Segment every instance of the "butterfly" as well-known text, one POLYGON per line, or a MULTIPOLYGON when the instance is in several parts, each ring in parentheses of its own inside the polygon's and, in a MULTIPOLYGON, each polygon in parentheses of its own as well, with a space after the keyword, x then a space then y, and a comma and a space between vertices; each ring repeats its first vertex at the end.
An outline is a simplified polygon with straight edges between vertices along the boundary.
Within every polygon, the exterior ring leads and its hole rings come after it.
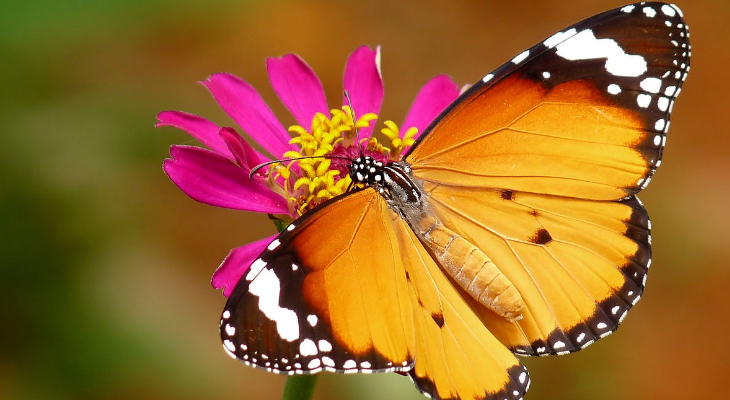
POLYGON ((513 58, 469 88, 432 123, 399 162, 383 163, 364 156, 349 160, 353 189, 324 203, 292 222, 257 258, 235 288, 223 311, 220 327, 224 348, 230 355, 260 369, 291 375, 328 371, 344 373, 398 372, 408 374, 421 392, 435 399, 521 399, 530 385, 529 373, 515 355, 556 355, 580 350, 613 332, 642 295, 651 261, 650 220, 636 194, 646 187, 660 163, 673 104, 690 69, 689 33, 681 12, 675 5, 647 2, 607 11, 568 27, 513 58))

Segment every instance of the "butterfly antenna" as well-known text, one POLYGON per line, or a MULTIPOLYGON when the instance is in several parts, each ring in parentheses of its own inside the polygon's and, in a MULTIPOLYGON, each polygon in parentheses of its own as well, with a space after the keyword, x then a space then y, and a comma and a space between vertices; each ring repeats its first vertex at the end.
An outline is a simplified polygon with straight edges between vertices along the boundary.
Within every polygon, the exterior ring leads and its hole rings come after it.
POLYGON ((353 121, 353 126, 355 131, 356 141, 360 154, 360 158, 364 157, 363 149, 360 143, 359 135, 359 131, 357 127, 357 120, 350 96, 348 90, 344 90, 344 95, 347 100, 348 105, 350 109, 353 121))
POLYGON ((327 154, 329 155, 315 156, 308 156, 298 157, 294 158, 280 159, 269 161, 259 164, 252 168, 249 174, 249 179, 253 179, 254 174, 262 168, 272 164, 288 162, 289 161, 294 161, 306 159, 314 159, 318 158, 329 159, 335 158, 349 160, 349 158, 343 156, 337 155, 327 154))

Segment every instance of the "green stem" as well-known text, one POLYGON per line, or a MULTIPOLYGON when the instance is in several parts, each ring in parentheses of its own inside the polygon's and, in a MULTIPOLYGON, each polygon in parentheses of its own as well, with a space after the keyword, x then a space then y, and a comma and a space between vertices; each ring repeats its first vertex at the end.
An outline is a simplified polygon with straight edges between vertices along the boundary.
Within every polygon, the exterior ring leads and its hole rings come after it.
POLYGON ((313 394, 318 376, 318 374, 312 375, 293 375, 288 377, 285 386, 282 398, 282 400, 310 400, 313 394))
POLYGON ((277 229, 280 233, 284 231, 291 221, 285 221, 274 217, 270 215, 270 217, 275 225, 277 229))

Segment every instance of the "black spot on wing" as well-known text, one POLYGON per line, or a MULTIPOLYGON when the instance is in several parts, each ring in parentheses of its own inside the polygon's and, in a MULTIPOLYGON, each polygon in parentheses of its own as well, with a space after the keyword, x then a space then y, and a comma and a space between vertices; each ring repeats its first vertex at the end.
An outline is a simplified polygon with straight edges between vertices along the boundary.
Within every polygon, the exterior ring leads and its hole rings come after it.
POLYGON ((440 313, 433 313, 431 316, 434 321, 438 326, 440 328, 442 328, 444 324, 444 318, 443 314, 439 312, 440 313))
POLYGON ((544 245, 552 241, 552 237, 551 236, 547 230, 543 228, 542 228, 535 232, 535 234, 531 237, 529 238, 530 242, 540 245, 544 245))
POLYGON ((501 193, 501 198, 505 200, 512 200, 514 199, 514 195, 513 191, 509 190, 503 190, 501 193))

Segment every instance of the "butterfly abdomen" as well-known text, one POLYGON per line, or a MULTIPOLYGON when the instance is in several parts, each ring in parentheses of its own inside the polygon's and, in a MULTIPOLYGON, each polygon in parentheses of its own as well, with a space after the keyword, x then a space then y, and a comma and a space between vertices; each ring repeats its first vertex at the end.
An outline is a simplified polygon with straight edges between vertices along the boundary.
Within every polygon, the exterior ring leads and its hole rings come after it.
POLYGON ((509 321, 516 321, 522 319, 522 312, 525 305, 520 293, 510 280, 504 275, 493 261, 481 250, 459 235, 445 227, 438 219, 430 215, 423 214, 419 221, 412 221, 414 230, 421 240, 436 256, 442 267, 453 277, 455 281, 475 299, 509 321))

